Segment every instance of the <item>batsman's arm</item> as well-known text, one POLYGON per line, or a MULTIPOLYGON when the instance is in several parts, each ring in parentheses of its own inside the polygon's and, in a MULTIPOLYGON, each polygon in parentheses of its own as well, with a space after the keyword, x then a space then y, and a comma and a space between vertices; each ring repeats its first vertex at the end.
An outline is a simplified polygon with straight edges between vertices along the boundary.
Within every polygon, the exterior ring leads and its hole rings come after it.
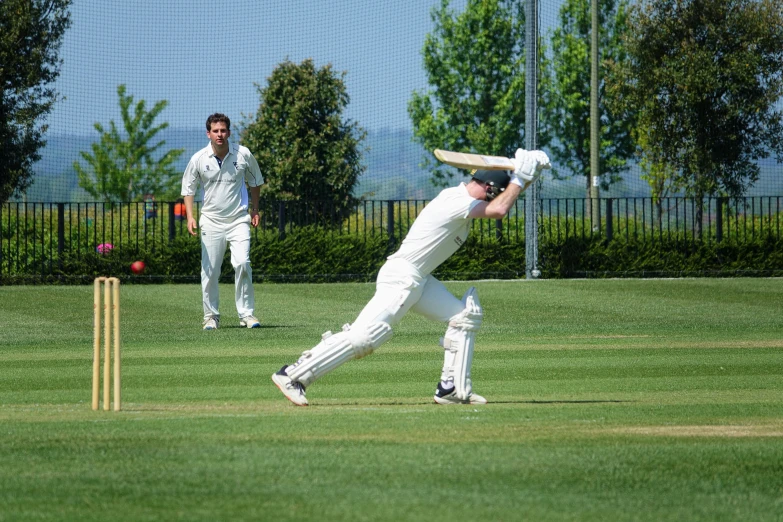
POLYGON ((490 202, 481 202, 472 209, 470 213, 470 217, 477 218, 501 219, 506 216, 513 206, 523 189, 521 186, 511 183, 503 192, 490 202))
POLYGON ((501 219, 509 212, 520 193, 526 190, 539 176, 542 170, 551 168, 551 163, 546 153, 540 150, 528 151, 518 148, 513 159, 508 160, 515 166, 511 181, 506 190, 490 202, 473 208, 470 215, 475 218, 482 218, 501 219))

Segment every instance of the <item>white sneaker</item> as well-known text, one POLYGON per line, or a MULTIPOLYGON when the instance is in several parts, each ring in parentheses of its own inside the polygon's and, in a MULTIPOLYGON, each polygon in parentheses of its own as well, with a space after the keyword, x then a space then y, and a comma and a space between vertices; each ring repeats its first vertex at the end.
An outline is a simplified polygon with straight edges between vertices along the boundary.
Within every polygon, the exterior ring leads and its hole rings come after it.
POLYGON ((284 370, 288 367, 284 365, 281 370, 272 375, 272 379, 275 384, 286 397, 288 399, 297 406, 306 406, 309 404, 305 395, 305 387, 301 383, 293 381, 284 370))
POLYGON ((467 400, 462 400, 456 397, 456 389, 452 388, 446 391, 439 382, 433 399, 435 402, 442 405, 461 404, 487 404, 488 401, 483 397, 477 394, 473 393, 469 396, 467 400))
POLYGON ((261 325, 258 319, 252 315, 248 315, 240 319, 240 327, 255 328, 260 328, 261 325))
POLYGON ((206 320, 203 326, 204 331, 205 330, 214 330, 218 329, 219 325, 219 320, 218 318, 213 316, 206 320))

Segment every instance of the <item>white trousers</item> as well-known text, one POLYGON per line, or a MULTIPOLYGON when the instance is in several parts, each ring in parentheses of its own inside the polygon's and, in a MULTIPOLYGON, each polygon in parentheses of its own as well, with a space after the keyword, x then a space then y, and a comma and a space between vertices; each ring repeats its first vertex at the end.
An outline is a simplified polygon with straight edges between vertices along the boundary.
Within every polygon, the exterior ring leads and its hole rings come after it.
POLYGON ((223 224, 217 223, 202 215, 199 224, 201 236, 202 253, 201 262, 201 277, 204 317, 205 321, 211 317, 219 317, 219 281, 223 259, 228 243, 230 247, 231 261, 235 274, 235 299, 236 307, 239 318, 254 314, 254 290, 252 282, 252 272, 249 259, 250 249, 250 215, 243 216, 230 224, 223 224))
MULTIPOLYGON (((436 279, 430 275, 424 276, 405 260, 393 259, 385 263, 378 274, 375 294, 352 324, 341 332, 325 334, 318 345, 305 352, 295 364, 288 366, 286 371, 291 378, 307 386, 348 361, 367 355, 391 338, 392 329, 410 309, 431 319, 443 322, 461 318, 466 307, 462 300, 456 298, 436 279)), ((453 379, 455 374, 455 352, 450 349, 450 345, 442 344, 446 349, 441 380, 453 379)), ((463 388, 466 398, 470 393, 470 366, 471 344, 469 352, 463 345, 462 353, 468 355, 467 362, 457 369, 465 380, 463 388)), ((447 335, 454 327, 448 326, 447 335)), ((459 335, 453 337, 459 341, 459 335)), ((463 339, 467 333, 463 331, 463 339)))
POLYGON ((402 259, 391 259, 386 262, 379 272, 376 283, 376 292, 351 327, 365 326, 382 321, 394 327, 410 309, 434 321, 445 322, 464 310, 464 303, 448 291, 443 284, 431 275, 423 276, 409 263, 402 259))

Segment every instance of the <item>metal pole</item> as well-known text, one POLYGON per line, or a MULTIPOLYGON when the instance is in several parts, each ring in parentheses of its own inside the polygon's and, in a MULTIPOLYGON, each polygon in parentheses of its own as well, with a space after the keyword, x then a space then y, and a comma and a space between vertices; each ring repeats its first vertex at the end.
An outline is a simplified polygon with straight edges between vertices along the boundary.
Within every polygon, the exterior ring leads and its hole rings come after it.
MULTIPOLYGON (((537 72, 538 51, 537 47, 538 35, 538 0, 527 0, 525 8, 525 46, 526 50, 525 57, 525 147, 528 151, 537 149, 537 72)), ((540 274, 538 267, 538 224, 537 219, 539 203, 539 182, 533 182, 526 191, 525 220, 525 263, 526 279, 538 278, 540 274)))
POLYGON ((591 124, 590 135, 590 182, 589 193, 591 213, 592 228, 595 232, 600 226, 598 199, 600 195, 600 123, 599 100, 599 34, 600 30, 599 23, 599 0, 591 0, 591 84, 590 107, 590 120, 591 124))

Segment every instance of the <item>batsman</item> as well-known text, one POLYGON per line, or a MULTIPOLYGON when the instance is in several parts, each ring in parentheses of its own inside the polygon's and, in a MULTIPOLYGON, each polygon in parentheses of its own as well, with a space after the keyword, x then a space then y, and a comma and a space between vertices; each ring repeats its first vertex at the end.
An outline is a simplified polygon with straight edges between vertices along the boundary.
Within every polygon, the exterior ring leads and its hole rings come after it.
POLYGON ((306 388, 323 376, 350 360, 366 356, 391 338, 393 328, 410 309, 432 320, 447 323, 446 332, 440 343, 444 350, 444 362, 433 400, 439 404, 485 404, 487 400, 473 391, 471 373, 475 337, 482 324, 483 316, 482 309, 475 287, 470 287, 460 299, 451 294, 431 273, 465 243, 474 218, 501 219, 510 211, 519 195, 546 169, 551 167, 548 156, 543 151, 518 149, 511 160, 514 170, 477 170, 469 182, 445 189, 424 208, 413 224, 398 251, 389 257, 377 275, 375 294, 352 324, 346 324, 338 333, 326 332, 316 346, 304 352, 295 363, 283 366, 271 379, 289 400, 299 406, 307 406, 306 388))

